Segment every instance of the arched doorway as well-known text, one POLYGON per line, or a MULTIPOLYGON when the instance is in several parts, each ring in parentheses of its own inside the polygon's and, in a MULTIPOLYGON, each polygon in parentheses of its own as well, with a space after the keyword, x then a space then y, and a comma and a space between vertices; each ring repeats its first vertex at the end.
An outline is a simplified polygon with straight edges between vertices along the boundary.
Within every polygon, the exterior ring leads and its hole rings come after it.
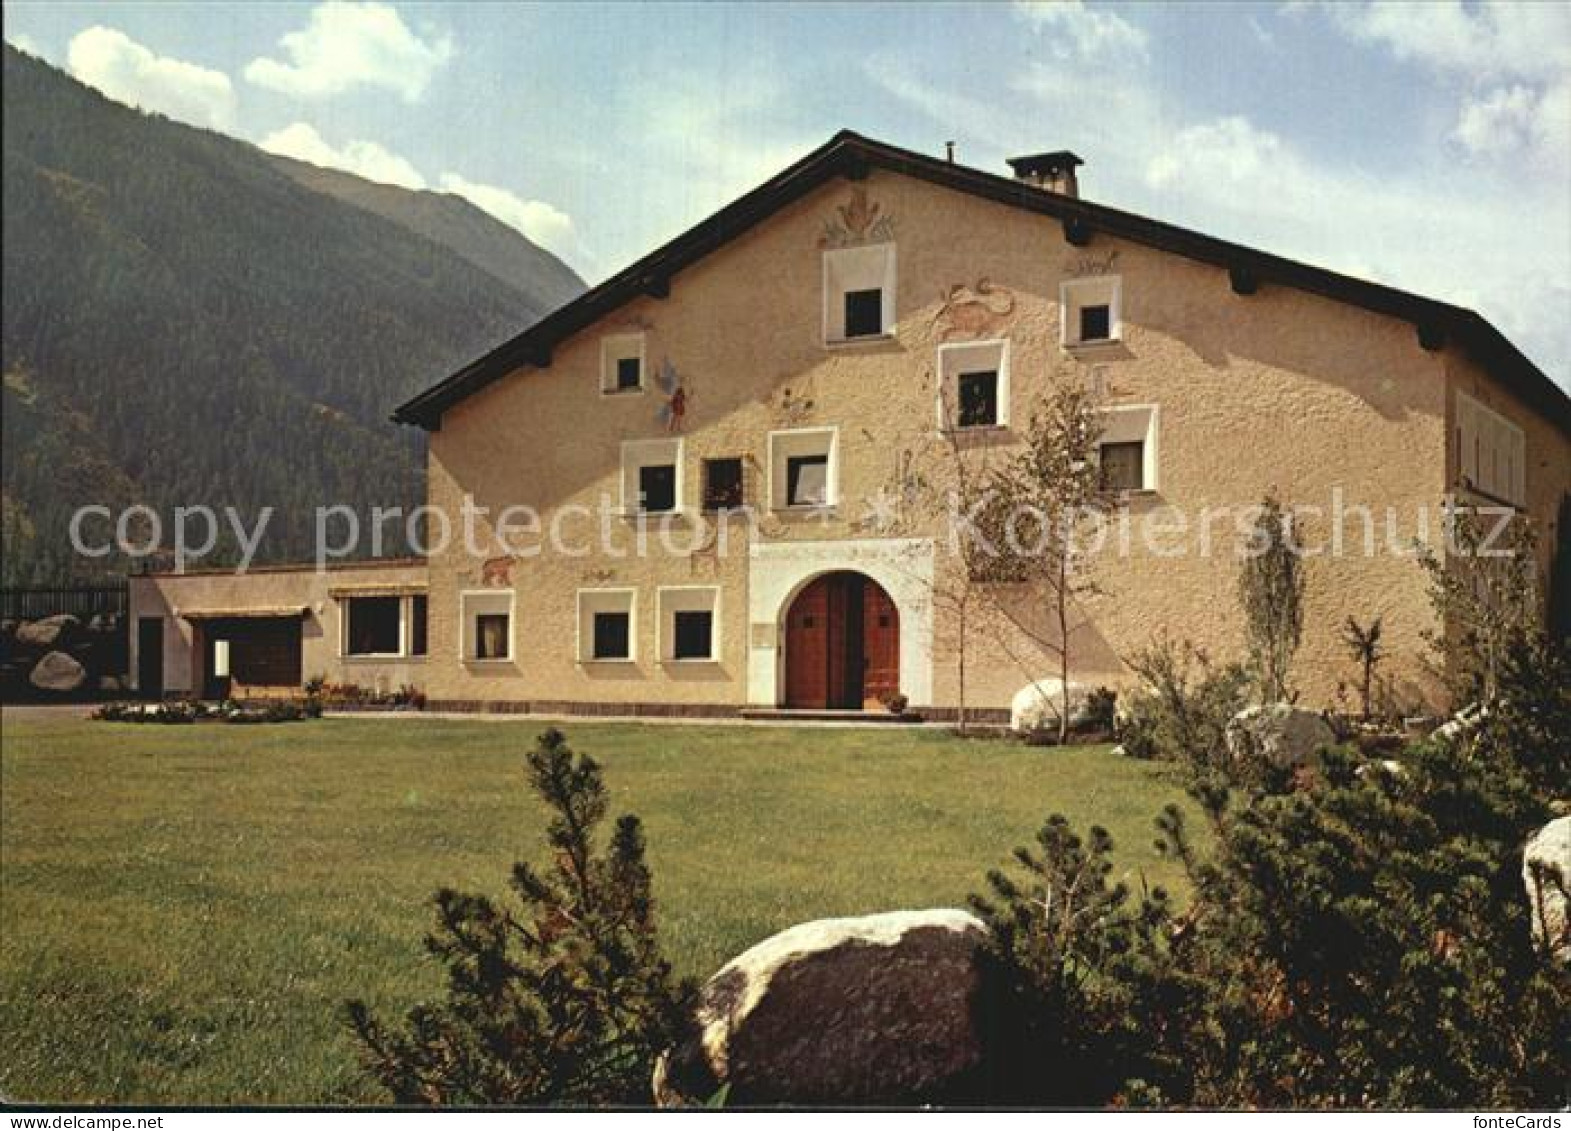
POLYGON ((899 692, 899 613, 894 601, 879 584, 860 572, 838 571, 821 575, 806 585, 791 602, 785 618, 785 707, 801 709, 872 709, 878 707, 884 697, 899 692))

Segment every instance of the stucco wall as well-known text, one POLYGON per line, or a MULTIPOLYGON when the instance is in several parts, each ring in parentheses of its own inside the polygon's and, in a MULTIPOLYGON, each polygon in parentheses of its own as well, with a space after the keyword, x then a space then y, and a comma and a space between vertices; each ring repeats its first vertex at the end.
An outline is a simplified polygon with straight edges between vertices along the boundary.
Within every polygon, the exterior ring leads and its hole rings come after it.
MULTIPOLYGON (((1410 325, 1297 291, 1267 287, 1248 297, 1232 294, 1225 271, 1099 235, 1087 248, 1070 247, 1056 222, 876 170, 862 185, 882 216, 892 217, 898 260, 895 333, 888 341, 826 348, 822 341, 823 264, 819 239, 854 191, 846 181, 826 185, 674 278, 668 299, 642 299, 557 347, 548 368, 520 370, 448 410, 430 446, 430 502, 456 516, 466 493, 491 513, 526 503, 546 516, 620 494, 620 444, 665 435, 659 391, 609 396, 600 393, 601 336, 642 330, 649 370, 669 358, 687 390, 684 504, 696 509, 704 456, 748 456, 749 502, 762 501, 770 429, 826 425, 838 428, 841 508, 829 519, 767 518, 760 536, 772 545, 837 539, 936 538, 939 583, 953 564, 942 551, 944 528, 926 502, 945 476, 935 425, 934 357, 946 331, 941 300, 956 284, 1012 292, 1012 309, 981 335, 1009 338, 1012 430, 967 441, 973 460, 1006 458, 1035 401, 1054 380, 1099 381, 1110 405, 1159 404, 1159 490, 1129 503, 1132 522, 1252 505, 1270 488, 1291 504, 1371 506, 1377 552, 1320 556, 1309 563, 1305 638, 1295 674, 1308 700, 1325 703, 1354 671, 1337 638, 1345 617, 1383 616, 1393 656, 1389 669, 1413 696, 1426 693, 1420 635, 1431 623, 1420 573, 1407 549, 1446 488, 1447 375, 1443 355, 1422 350, 1410 325), (1059 347, 1059 286, 1066 278, 1109 273, 1122 279, 1122 344, 1076 358, 1059 347), (864 500, 886 486, 900 503, 890 525, 866 521, 864 500)), ((678 669, 655 661, 656 586, 715 583, 727 611, 750 608, 745 539, 719 560, 680 552, 569 557, 546 550, 513 566, 518 651, 510 664, 466 665, 459 657, 458 592, 484 586, 481 560, 460 546, 431 556, 431 649, 426 681, 434 699, 742 704, 748 697, 749 617, 725 615, 718 663, 678 669), (637 664, 579 665, 574 652, 577 589, 627 586, 639 590, 637 664)), ((1142 550, 1105 560, 1096 574, 1104 593, 1085 606, 1089 627, 1073 639, 1074 666, 1095 682, 1123 683, 1122 657, 1162 632, 1195 640, 1223 659, 1242 653, 1235 561, 1225 547, 1209 556, 1159 557, 1142 550)), ((1049 660, 1026 639, 993 632, 969 649, 971 703, 999 707, 1049 660)), ((956 695, 952 617, 935 605, 932 702, 952 706, 956 695)), ((1330 536, 1328 517, 1306 522, 1308 541, 1330 536)), ((1353 513, 1343 537, 1362 546, 1362 520, 1353 513)), ((612 536, 626 545, 634 524, 611 519, 612 536)), ((1216 542, 1232 531, 1231 520, 1212 519, 1216 542)))
POLYGON ((423 590, 427 582, 424 563, 403 561, 319 570, 309 567, 252 570, 244 575, 222 572, 133 576, 129 582, 130 672, 134 683, 138 670, 138 625, 142 617, 162 617, 165 691, 172 694, 192 693, 199 664, 194 626, 181 612, 296 607, 308 610, 302 618, 301 672, 304 680, 320 674, 329 681, 389 691, 406 684, 423 687, 427 661, 416 656, 393 660, 342 656, 341 643, 343 604, 331 594, 334 590, 386 586, 423 590))

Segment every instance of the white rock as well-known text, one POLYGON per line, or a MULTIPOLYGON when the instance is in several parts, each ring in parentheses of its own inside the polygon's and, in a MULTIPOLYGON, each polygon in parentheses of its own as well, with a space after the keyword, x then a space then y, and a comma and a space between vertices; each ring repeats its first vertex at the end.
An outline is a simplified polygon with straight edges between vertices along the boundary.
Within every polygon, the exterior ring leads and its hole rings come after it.
POLYGON ((652 1088, 661 1107, 702 1104, 726 1086, 728 1104, 847 1106, 955 1101, 969 1097, 982 1061, 983 1041, 978 1023, 986 927, 970 913, 955 909, 933 909, 808 922, 767 939, 727 963, 702 987, 690 1034, 657 1061, 652 1088))
MULTIPOLYGON (((1056 678, 1044 678, 1026 686, 1015 694, 1011 703, 1011 728, 1016 731, 1027 732, 1045 728, 1056 730, 1063 705, 1062 682, 1056 678)), ((1069 685, 1069 710, 1071 723, 1078 721, 1084 714, 1090 689, 1071 681, 1069 685)))
POLYGON ((1235 762, 1258 756, 1279 768, 1292 768, 1307 763, 1320 748, 1336 744, 1335 733, 1323 717, 1315 712, 1284 703, 1247 707, 1229 720, 1225 735, 1229 754, 1235 762))
POLYGON ((64 693, 73 692, 80 688, 86 679, 85 668, 75 659, 62 651, 50 651, 33 668, 29 678, 33 686, 41 690, 64 693))
POLYGON ((1567 893, 1571 886, 1571 814, 1552 820, 1529 840, 1524 850, 1523 877, 1531 909, 1535 941, 1549 947, 1550 952, 1557 960, 1571 962, 1571 902, 1567 893))

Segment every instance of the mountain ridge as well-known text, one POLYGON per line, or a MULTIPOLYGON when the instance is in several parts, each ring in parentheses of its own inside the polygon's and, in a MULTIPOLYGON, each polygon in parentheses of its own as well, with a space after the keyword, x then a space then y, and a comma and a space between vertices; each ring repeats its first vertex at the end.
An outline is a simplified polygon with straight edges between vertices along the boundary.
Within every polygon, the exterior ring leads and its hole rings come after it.
POLYGON ((179 505, 234 506, 250 515, 269 505, 279 510, 263 555, 268 560, 310 556, 316 505, 417 507, 423 501, 424 437, 387 422, 391 407, 506 339, 583 290, 583 282, 555 257, 458 197, 399 189, 278 158, 242 141, 125 107, 7 44, 4 57, 4 369, 3 579, 10 584, 99 576, 126 566, 123 554, 84 562, 66 538, 70 516, 82 505, 145 503, 166 516, 179 505))

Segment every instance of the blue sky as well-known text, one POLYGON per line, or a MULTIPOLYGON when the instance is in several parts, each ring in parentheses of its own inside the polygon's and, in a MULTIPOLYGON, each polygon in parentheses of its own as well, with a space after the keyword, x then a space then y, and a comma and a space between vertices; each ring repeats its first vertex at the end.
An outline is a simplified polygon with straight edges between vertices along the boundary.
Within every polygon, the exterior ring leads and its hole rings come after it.
POLYGON ((5 3, 5 37, 118 98, 301 157, 414 187, 459 192, 558 252, 593 282, 695 222, 843 127, 936 155, 953 138, 961 162, 1001 172, 1005 156, 1068 147, 1086 159, 1081 188, 1087 197, 1480 309, 1563 385, 1571 386, 1571 5, 1462 3, 1084 4, 1070 3, 674 5, 5 3))

